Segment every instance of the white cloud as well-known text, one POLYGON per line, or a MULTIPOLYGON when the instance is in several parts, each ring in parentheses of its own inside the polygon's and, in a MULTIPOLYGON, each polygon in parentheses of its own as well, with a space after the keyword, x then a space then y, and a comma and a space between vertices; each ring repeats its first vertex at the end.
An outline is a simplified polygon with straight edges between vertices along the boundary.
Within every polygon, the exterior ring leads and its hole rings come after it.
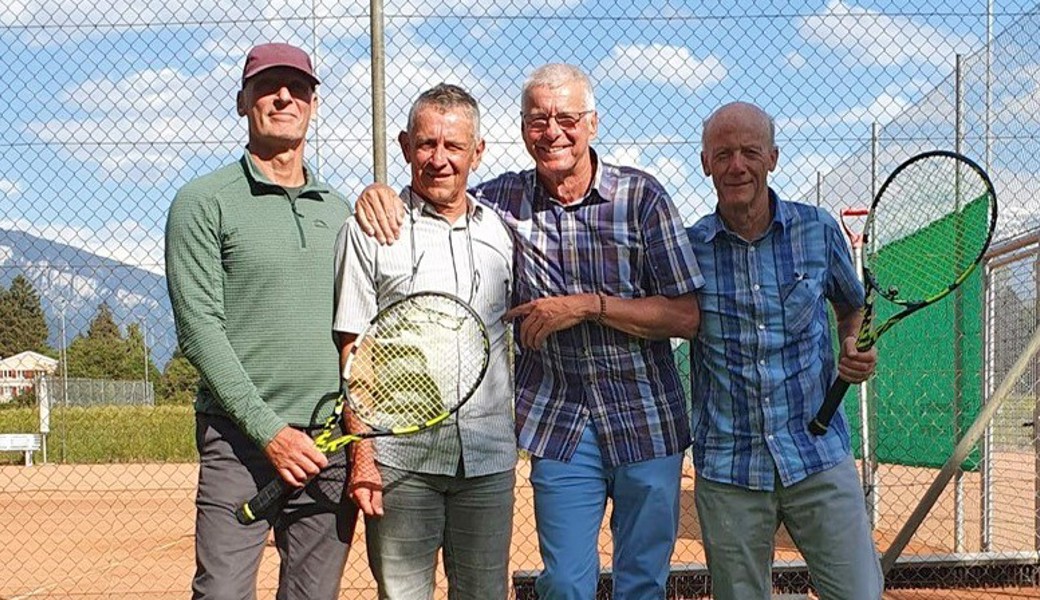
MULTIPOLYGON (((438 83, 447 81, 461 86, 475 96, 481 107, 481 129, 488 146, 480 169, 471 178, 471 184, 504 171, 530 168, 531 161, 520 141, 518 122, 518 102, 512 90, 506 91, 496 83, 484 81, 473 75, 473 66, 450 55, 431 61, 429 57, 437 55, 435 49, 419 44, 403 47, 389 56, 386 71, 395 75, 386 79, 388 104, 386 118, 388 135, 387 161, 390 182, 407 183, 408 173, 401 159, 396 140, 396 133, 405 127, 410 104, 418 94, 438 83)), ((371 129, 369 113, 371 102, 367 90, 348 89, 348 83, 369 78, 369 65, 367 59, 362 59, 333 74, 335 89, 349 90, 344 94, 337 94, 324 105, 326 125, 322 125, 322 137, 337 140, 361 140, 360 143, 337 143, 328 154, 342 164, 371 164, 371 129)), ((343 186, 348 189, 366 183, 344 174, 343 186)))
POLYGON ((62 151, 78 161, 98 166, 106 176, 116 181, 144 181, 155 183, 172 180, 181 174, 189 159, 228 149, 229 144, 220 142, 233 138, 230 132, 234 126, 233 121, 214 118, 157 117, 148 119, 127 118, 121 115, 115 118, 103 117, 81 121, 55 121, 32 123, 27 128, 41 141, 61 147, 62 151))
MULTIPOLYGON (((370 23, 368 3, 357 0, 326 0, 316 5, 298 0, 256 0, 233 3, 213 0, 108 0, 104 2, 88 3, 81 0, 7 0, 0 10, 0 25, 15 26, 57 26, 101 24, 122 28, 179 22, 231 21, 250 22, 258 19, 281 21, 293 32, 310 31, 312 6, 322 35, 351 36, 367 35, 370 23)), ((485 0, 399 1, 391 0, 385 3, 384 12, 390 15, 412 15, 417 22, 429 16, 454 15, 506 16, 550 12, 580 4, 581 0, 485 0)))
POLYGON ((170 68, 134 72, 120 79, 101 78, 83 81, 62 91, 57 97, 74 113, 86 113, 86 118, 30 122, 25 128, 40 140, 60 147, 62 152, 83 163, 99 167, 106 177, 116 181, 144 181, 156 183, 177 178, 190 159, 228 150, 228 141, 244 139, 245 134, 234 111, 234 99, 238 84, 237 68, 219 63, 208 72, 189 74, 170 68), (224 104, 215 107, 213 98, 222 99, 224 104))
POLYGON ((713 210, 715 202, 715 196, 708 180, 701 174, 699 163, 691 165, 675 148, 681 147, 666 138, 657 138, 628 144, 609 146, 604 149, 603 160, 608 163, 639 168, 654 176, 668 192, 677 208, 685 225, 691 225, 701 216, 713 210))
POLYGON ((785 56, 786 65, 793 69, 799 69, 807 64, 807 59, 799 53, 795 51, 792 51, 785 56))
MULTIPOLYGON (((182 21, 191 19, 198 20, 207 13, 211 15, 222 4, 216 0, 182 0, 175 2, 160 0, 110 0, 105 2, 85 3, 78 0, 16 0, 12 2, 5 2, 5 7, 0 10, 0 23, 7 25, 38 26, 59 26, 92 24, 138 25, 161 21, 182 21)), ((247 11, 234 11, 241 17, 247 11)))
POLYGON ((993 113, 1002 121, 1021 123, 1025 122, 1034 123, 1040 122, 1040 87, 1037 83, 1040 79, 1040 65, 1032 64, 1016 70, 1012 75, 1021 85, 1017 94, 1009 94, 1005 97, 997 98, 993 113))
POLYGON ((662 85, 671 85, 692 90, 718 83, 727 76, 728 70, 721 60, 712 55, 702 59, 696 59, 687 47, 658 44, 615 46, 608 57, 606 57, 593 69, 592 78, 599 82, 612 81, 623 83, 630 82, 646 82, 662 85))
MULTIPOLYGON (((802 200, 815 204, 817 174, 821 173, 826 175, 844 158, 838 154, 805 153, 787 157, 782 151, 777 170, 770 176, 770 185, 786 198, 802 200)), ((830 199, 822 198, 821 203, 826 205, 830 199)))
POLYGON ((999 205, 998 223, 995 239, 1005 239, 1040 227, 1040 213, 1036 209, 1036 173, 1009 170, 997 168, 989 171, 994 184, 999 205))
POLYGON ((809 43, 821 45, 829 49, 843 51, 854 61, 866 65, 890 66, 911 63, 930 63, 936 65, 952 65, 956 53, 966 53, 980 46, 980 41, 976 36, 968 34, 960 36, 902 16, 888 16, 882 13, 858 7, 840 0, 830 0, 821 13, 803 18, 798 25, 799 35, 809 43))
POLYGON ((59 95, 59 99, 89 113, 118 114, 125 117, 145 118, 149 120, 180 116, 184 118, 194 117, 200 112, 211 112, 216 99, 223 102, 227 114, 233 113, 235 94, 238 88, 239 66, 232 73, 227 65, 219 65, 210 71, 193 75, 171 68, 135 72, 118 79, 106 78, 87 80, 65 90, 59 95))
POLYGON ((869 105, 851 107, 842 111, 824 115, 813 115, 805 117, 776 118, 778 131, 793 132, 803 127, 816 128, 826 126, 866 124, 873 122, 884 124, 891 121, 904 112, 907 108, 913 106, 910 102, 903 98, 882 93, 871 101, 869 105))
POLYGON ((1 194, 7 197, 17 197, 21 192, 21 187, 18 182, 6 179, 0 179, 0 194, 1 194))

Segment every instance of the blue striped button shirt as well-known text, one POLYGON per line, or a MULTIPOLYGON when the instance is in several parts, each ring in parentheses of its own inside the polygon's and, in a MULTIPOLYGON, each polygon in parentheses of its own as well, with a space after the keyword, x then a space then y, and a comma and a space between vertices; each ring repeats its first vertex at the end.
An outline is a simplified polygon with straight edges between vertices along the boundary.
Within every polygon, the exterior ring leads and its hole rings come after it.
MULTIPOLYGON (((479 199, 497 211, 514 234, 515 272, 514 306, 540 297, 602 292, 610 296, 632 299, 658 295, 674 297, 694 292, 703 282, 676 208, 660 184, 643 171, 599 163, 591 189, 582 201, 564 205, 550 197, 533 172, 507 173, 479 186, 475 191, 479 199)), ((551 335, 540 351, 522 351, 516 366, 516 426, 519 446, 536 456, 558 460, 570 459, 590 418, 598 434, 605 463, 611 466, 676 454, 689 445, 689 428, 682 385, 668 340, 645 340, 589 320, 551 335)))
POLYGON ((808 205, 782 201, 770 190, 773 219, 764 236, 749 243, 728 230, 716 213, 703 218, 687 231, 706 282, 700 293, 701 323, 691 354, 693 408, 691 422, 695 468, 701 477, 754 490, 773 490, 776 472, 785 487, 837 464, 850 454, 849 433, 842 411, 837 412, 829 433, 817 438, 806 429, 836 374, 826 301, 859 307, 863 305, 863 290, 853 266, 847 246, 835 220, 823 210, 808 205))

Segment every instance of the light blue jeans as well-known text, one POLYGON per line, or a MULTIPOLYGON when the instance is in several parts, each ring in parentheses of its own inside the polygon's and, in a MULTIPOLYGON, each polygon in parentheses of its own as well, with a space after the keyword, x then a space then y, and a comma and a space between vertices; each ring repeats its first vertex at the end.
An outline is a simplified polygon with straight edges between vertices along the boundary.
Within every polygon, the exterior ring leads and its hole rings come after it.
POLYGON ((711 481, 697 476, 695 498, 715 600, 769 600, 772 592, 771 566, 773 562, 775 533, 783 522, 807 564, 816 590, 821 600, 879 600, 883 590, 883 579, 866 512, 864 498, 853 459, 849 458, 837 465, 785 488, 777 481, 774 491, 757 491, 711 481))
POLYGON ((495 600, 507 598, 509 553, 512 529, 515 470, 473 478, 412 473, 379 465, 384 484, 383 496, 384 516, 377 518, 366 517, 366 537, 369 561, 381 600, 412 600, 433 599, 438 550, 443 547, 444 567, 449 586, 448 594, 451 600, 495 600))
POLYGON ((613 566, 614 598, 618 600, 657 600, 664 598, 679 521, 679 501, 682 454, 608 468, 603 462, 594 429, 590 425, 584 431, 576 452, 569 462, 541 459, 533 460, 531 478, 534 491, 536 524, 544 569, 535 582, 539 600, 590 600, 595 598, 599 573, 598 536, 608 497, 614 501, 610 522, 614 545, 613 566))

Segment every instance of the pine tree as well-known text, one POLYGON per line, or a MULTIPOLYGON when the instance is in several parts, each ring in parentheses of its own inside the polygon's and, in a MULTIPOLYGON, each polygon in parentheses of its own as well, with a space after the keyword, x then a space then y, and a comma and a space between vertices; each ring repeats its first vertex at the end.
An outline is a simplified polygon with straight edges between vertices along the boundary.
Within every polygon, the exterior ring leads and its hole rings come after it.
POLYGON ((194 400, 200 377, 198 372, 195 368, 183 355, 178 347, 165 367, 163 374, 157 386, 157 403, 170 404, 189 404, 194 400))
POLYGON ((140 326, 134 322, 127 327, 127 337, 123 337, 107 304, 102 303, 90 324, 86 335, 78 335, 67 348, 68 372, 70 377, 82 377, 96 379, 125 380, 143 380, 147 368, 149 381, 156 381, 159 377, 159 371, 153 364, 150 355, 146 366, 145 359, 144 340, 140 326))
POLYGON ((92 338, 99 339, 109 338, 110 339, 122 339, 119 327, 115 322, 112 312, 107 303, 102 303, 90 324, 87 335, 92 338))
POLYGON ((127 355, 125 359, 123 372, 131 375, 126 379, 142 379, 145 374, 144 369, 148 369, 146 380, 154 384, 158 382, 161 376, 160 372, 153 362, 150 349, 146 347, 146 341, 140 324, 135 322, 130 324, 127 328, 127 334, 125 344, 127 355), (144 363, 147 355, 147 364, 144 363))
POLYGON ((3 325, 0 329, 0 357, 6 357, 28 350, 54 356, 54 350, 47 343, 49 332, 39 294, 27 278, 19 274, 12 281, 10 289, 5 290, 0 286, 0 321, 3 325))

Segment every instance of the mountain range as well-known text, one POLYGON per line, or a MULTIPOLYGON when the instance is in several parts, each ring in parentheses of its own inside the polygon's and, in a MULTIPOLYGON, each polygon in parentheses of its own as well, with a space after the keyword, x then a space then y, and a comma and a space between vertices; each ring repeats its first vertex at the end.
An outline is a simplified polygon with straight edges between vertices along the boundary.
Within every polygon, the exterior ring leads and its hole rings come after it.
POLYGON ((176 345, 176 334, 164 276, 136 266, 101 256, 79 248, 19 231, 0 228, 0 284, 9 287, 14 277, 21 274, 31 282, 39 294, 49 328, 49 344, 57 350, 71 342, 76 335, 85 333, 100 304, 106 302, 125 335, 127 325, 136 322, 142 326, 153 362, 161 370, 172 355, 176 345), (63 320, 65 336, 63 345, 62 330, 63 320))

